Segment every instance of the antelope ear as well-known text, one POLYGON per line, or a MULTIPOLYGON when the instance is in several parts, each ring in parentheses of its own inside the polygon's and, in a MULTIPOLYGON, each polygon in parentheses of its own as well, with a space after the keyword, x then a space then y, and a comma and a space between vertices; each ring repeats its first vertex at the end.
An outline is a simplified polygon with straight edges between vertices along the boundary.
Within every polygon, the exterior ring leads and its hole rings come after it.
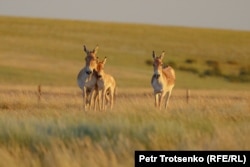
POLYGON ((93 53, 96 54, 97 54, 97 52, 99 48, 98 44, 93 50, 93 53))
POLYGON ((162 54, 160 55, 161 61, 163 59, 165 55, 165 51, 162 51, 162 54))
POLYGON ((88 51, 85 45, 83 45, 83 49, 85 53, 86 52, 87 54, 88 51))
POLYGON ((107 57, 105 57, 103 61, 103 64, 105 64, 107 60, 107 57))
POLYGON ((155 60, 156 57, 155 52, 153 49, 152 56, 155 60))

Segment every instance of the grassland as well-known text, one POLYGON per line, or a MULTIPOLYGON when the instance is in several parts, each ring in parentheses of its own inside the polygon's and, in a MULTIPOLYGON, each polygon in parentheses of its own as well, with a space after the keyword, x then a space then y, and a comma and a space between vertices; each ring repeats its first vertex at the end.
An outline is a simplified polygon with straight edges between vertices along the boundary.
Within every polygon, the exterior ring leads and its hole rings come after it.
MULTIPOLYGON (((84 64, 84 54, 82 50, 82 45, 85 44, 92 49, 98 43, 100 47, 98 55, 101 58, 108 57, 107 71, 111 73, 115 76, 120 87, 141 87, 146 88, 150 86, 149 81, 152 74, 152 65, 148 66, 145 62, 151 59, 152 50, 159 54, 162 50, 166 51, 165 63, 173 62, 179 67, 196 68, 200 73, 211 68, 204 63, 208 60, 217 61, 223 74, 231 74, 237 76, 241 68, 246 68, 249 72, 250 38, 250 32, 191 28, 124 24, 93 22, 35 19, 4 17, 0 17, 1 24, 0 29, 1 41, 0 52, 0 72, 1 74, 0 83, 5 84, 10 84, 35 85, 40 84, 44 85, 75 86, 76 84, 75 77, 84 64), (184 62, 188 59, 197 61, 189 66, 184 62), (234 65, 228 65, 228 61, 234 62, 234 65)), ((203 79, 197 75, 188 72, 177 70, 177 75, 182 77, 177 78, 177 87, 194 89, 198 88, 235 89, 249 89, 249 84, 232 84, 224 78, 215 77, 203 79)))
POLYGON ((201 77, 197 74, 181 70, 180 67, 194 68, 200 72, 212 68, 206 65, 206 61, 215 61, 219 66, 223 75, 230 74, 237 76, 242 67, 248 69, 250 50, 250 32, 222 30, 157 26, 75 21, 4 17, 0 17, 0 112, 0 166, 18 167, 23 166, 55 166, 62 167, 95 166, 112 167, 133 166, 134 150, 140 149, 165 150, 250 150, 250 107, 249 82, 229 82, 226 78, 215 76, 209 76, 201 77), (88 111, 83 113, 82 106, 81 92, 76 85, 76 75, 84 64, 83 43, 92 48, 98 43, 100 47, 98 54, 99 58, 108 57, 106 71, 114 75, 118 83, 118 92, 113 111, 101 112, 88 111), (175 62, 176 68, 177 82, 170 101, 170 105, 167 112, 156 110, 153 105, 153 98, 150 83, 152 72, 152 66, 148 66, 146 62, 151 59, 151 53, 153 49, 159 54, 164 49, 167 54, 165 58, 167 62, 175 62), (187 88, 191 90, 191 97, 188 105, 185 98, 187 88), (40 83, 42 87, 42 95, 39 101, 37 94, 37 87, 40 83), (195 62, 187 65, 187 59, 195 62))
POLYGON ((7 88, 1 89, 0 116, 0 148, 1 162, 0 166, 11 166, 77 166, 133 166, 133 160, 134 150, 143 150, 147 149, 156 150, 237 150, 249 150, 250 146, 249 142, 250 138, 249 131, 250 123, 249 102, 250 98, 249 93, 241 91, 193 91, 189 104, 186 103, 185 94, 185 90, 177 90, 173 93, 168 112, 161 112, 154 109, 153 102, 153 97, 149 90, 132 93, 124 90, 116 99, 115 107, 113 111, 101 112, 92 112, 94 111, 83 112, 82 107, 81 96, 77 89, 67 87, 58 89, 51 87, 47 87, 43 88, 43 94, 40 102, 38 102, 36 91, 36 87, 7 88))

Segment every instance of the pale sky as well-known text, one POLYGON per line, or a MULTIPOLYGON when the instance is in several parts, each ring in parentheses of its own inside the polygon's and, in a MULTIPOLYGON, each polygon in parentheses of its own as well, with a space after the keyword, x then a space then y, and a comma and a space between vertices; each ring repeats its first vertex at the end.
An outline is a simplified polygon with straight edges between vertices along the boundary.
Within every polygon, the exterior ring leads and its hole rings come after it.
POLYGON ((0 15, 11 16, 26 16, 31 17, 54 18, 66 19, 83 20, 101 21, 118 22, 139 23, 180 26, 203 27, 213 28, 232 29, 246 30, 250 31, 250 0, 0 0, 0 15))

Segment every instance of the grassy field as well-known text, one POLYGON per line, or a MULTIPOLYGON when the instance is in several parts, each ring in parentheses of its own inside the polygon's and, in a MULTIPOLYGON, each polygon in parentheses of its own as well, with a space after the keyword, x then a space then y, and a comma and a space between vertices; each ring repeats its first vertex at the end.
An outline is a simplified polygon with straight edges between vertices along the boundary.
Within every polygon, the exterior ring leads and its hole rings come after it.
POLYGON ((152 50, 155 50, 158 55, 162 50, 166 50, 165 63, 174 62, 177 68, 177 81, 176 86, 179 88, 202 89, 234 89, 249 90, 249 83, 241 83, 233 84, 224 78, 214 76, 201 77, 186 71, 178 70, 180 68, 194 68, 201 74, 212 68, 206 64, 206 61, 216 61, 223 74, 228 74, 238 76, 241 69, 245 69, 247 75, 249 78, 250 32, 206 29, 144 25, 121 24, 94 22, 35 19, 4 17, 0 17, 1 24, 0 29, 0 76, 1 74, 0 83, 4 84, 35 85, 76 86, 75 77, 84 64, 84 54, 81 46, 84 44, 93 49, 97 43, 100 47, 98 55, 101 59, 107 56, 108 60, 106 70, 116 76, 119 87, 150 87, 149 83, 152 73, 152 65, 147 65, 145 62, 152 59, 152 50), (188 58, 195 62, 191 64, 185 63, 188 58))
POLYGON ((134 150, 143 150, 147 149, 160 150, 250 150, 250 107, 249 82, 229 81, 228 76, 249 78, 250 32, 163 26, 122 24, 110 23, 75 21, 23 18, 0 17, 0 142, 0 166, 18 167, 22 166, 71 167, 86 166, 121 167, 133 166, 134 150), (81 92, 76 83, 77 74, 84 64, 83 44, 92 48, 98 43, 100 47, 98 54, 100 58, 109 57, 105 70, 116 78, 118 85, 118 92, 115 102, 114 110, 105 112, 93 111, 83 112, 81 92), (175 66, 177 78, 176 85, 169 103, 168 111, 155 110, 150 82, 152 73, 152 65, 149 66, 152 57, 151 53, 153 49, 159 54, 162 50, 166 51, 165 61, 175 66), (220 75, 205 75, 208 70, 214 70, 219 67, 220 75), (38 98, 37 87, 40 83, 42 87, 42 95, 40 101, 38 98), (191 89, 191 95, 188 105, 186 101, 186 89, 191 89), (189 72, 191 67, 199 72, 189 72), (212 66, 208 63, 213 62, 217 66, 212 66))
POLYGON ((0 155, 2 160, 0 166, 5 166, 7 163, 9 167, 20 166, 114 166, 133 166, 133 160, 134 150, 218 150, 249 150, 250 146, 249 142, 250 138, 249 131, 250 123, 249 102, 250 98, 249 93, 242 91, 205 91, 199 90, 191 92, 191 98, 188 105, 186 102, 185 95, 185 90, 177 90, 173 92, 168 112, 158 111, 154 109, 153 102, 153 97, 149 89, 142 92, 136 92, 132 90, 124 90, 117 98, 113 111, 101 112, 93 111, 83 112, 82 107, 81 96, 77 89, 67 87, 59 89, 55 89, 52 87, 45 87, 40 102, 38 102, 36 87, 6 88, 0 90, 0 98, 2 99, 0 103, 0 155))

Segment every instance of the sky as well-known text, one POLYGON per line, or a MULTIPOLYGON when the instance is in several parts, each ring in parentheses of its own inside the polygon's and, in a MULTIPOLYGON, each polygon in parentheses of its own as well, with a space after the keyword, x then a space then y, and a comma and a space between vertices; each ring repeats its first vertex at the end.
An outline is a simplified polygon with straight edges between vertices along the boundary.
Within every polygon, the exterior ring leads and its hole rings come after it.
POLYGON ((209 28, 244 30, 250 31, 250 0, 0 0, 0 15, 9 16, 18 16, 46 18, 54 18, 79 20, 100 21, 133 23, 178 26, 198 27, 209 28))

